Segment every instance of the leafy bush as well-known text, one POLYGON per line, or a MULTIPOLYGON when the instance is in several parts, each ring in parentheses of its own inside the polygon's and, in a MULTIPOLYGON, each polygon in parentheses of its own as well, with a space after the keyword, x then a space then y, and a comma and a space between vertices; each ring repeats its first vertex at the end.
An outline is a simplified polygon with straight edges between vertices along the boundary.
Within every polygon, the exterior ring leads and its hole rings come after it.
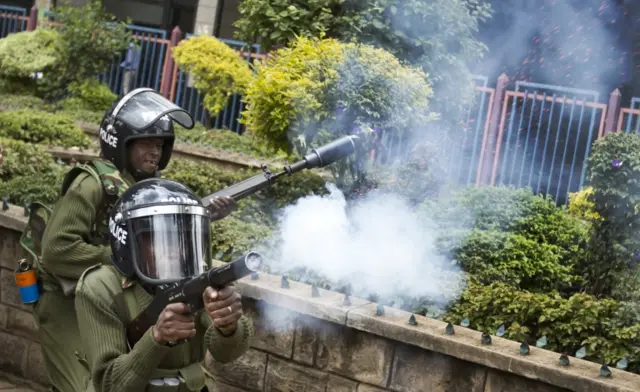
POLYGON ((615 291, 624 296, 638 289, 637 272, 637 262, 640 258, 640 194, 640 136, 634 134, 614 133, 601 138, 596 142, 588 159, 589 183, 593 190, 588 198, 594 205, 593 212, 602 218, 593 223, 593 235, 589 245, 589 260, 585 268, 587 272, 587 289, 595 295, 610 295, 615 291))
POLYGON ((0 146, 2 147, 3 161, 0 165, 0 180, 4 182, 16 177, 25 177, 36 178, 39 173, 48 171, 55 164, 51 156, 42 146, 26 143, 22 141, 4 138, 0 138, 0 146))
POLYGON ((57 48, 60 38, 58 32, 45 28, 39 28, 33 31, 11 34, 0 40, 0 79, 4 80, 3 90, 11 93, 18 89, 35 92, 37 83, 34 74, 41 72, 48 75, 61 61, 57 48))
POLYGON ((90 144, 90 139, 75 123, 73 119, 65 115, 48 113, 43 111, 27 110, 0 111, 0 137, 5 137, 32 143, 45 144, 68 147, 76 146, 81 147, 88 147, 90 144))
POLYGON ((526 290, 545 292, 562 288, 569 286, 575 279, 571 274, 571 267, 562 264, 563 251, 558 246, 528 238, 520 234, 508 233, 492 230, 474 230, 467 236, 463 240, 459 246, 453 249, 458 263, 462 266, 463 270, 473 275, 482 283, 503 282, 515 287, 526 290))
POLYGON ((98 81, 97 79, 90 79, 81 83, 75 82, 69 85, 68 90, 72 97, 62 100, 62 107, 66 110, 73 111, 82 110, 105 113, 118 98, 117 94, 113 93, 107 85, 98 81))
POLYGON ((215 114, 222 110, 231 96, 235 93, 243 93, 252 79, 253 75, 246 60, 242 59, 236 51, 226 44, 214 37, 205 35, 192 37, 182 41, 173 50, 173 56, 177 64, 182 70, 191 74, 194 79, 194 87, 204 95, 203 105, 209 112, 215 114))
POLYGON ((0 94, 0 107, 2 107, 2 110, 21 109, 31 109, 49 111, 51 106, 41 98, 34 95, 22 94, 0 94))
MULTIPOLYGON (((245 96, 248 108, 243 119, 249 131, 264 140, 276 149, 281 149, 289 153, 305 154, 310 148, 322 145, 340 136, 361 132, 365 135, 373 135, 373 128, 403 137, 408 137, 422 128, 426 122, 434 117, 428 113, 428 100, 432 93, 423 71, 403 65, 388 52, 365 45, 344 44, 332 39, 316 40, 300 38, 291 47, 278 50, 273 57, 258 65, 255 82, 250 85, 245 96)), ((347 167, 343 161, 330 168, 336 176, 339 184, 343 182, 347 167)))
POLYGON ((349 197, 356 197, 373 189, 398 195, 402 195, 411 205, 419 205, 427 200, 431 200, 439 195, 445 182, 446 175, 442 163, 441 155, 436 147, 428 143, 416 144, 403 160, 394 161, 390 164, 377 165, 373 170, 368 170, 366 176, 362 176, 362 180, 346 191, 349 197))
POLYGON ((637 321, 637 311, 630 304, 622 303, 609 299, 598 300, 594 297, 583 293, 574 294, 566 300, 556 293, 534 293, 518 290, 506 284, 498 282, 486 286, 472 280, 463 293, 459 302, 453 305, 444 318, 447 322, 458 323, 467 317, 471 328, 494 335, 501 324, 505 326, 505 337, 511 339, 535 344, 536 340, 544 336, 548 339, 546 349, 573 354, 582 346, 586 346, 587 358, 600 363, 614 364, 625 356, 629 359, 629 370, 637 372, 640 368, 640 348, 638 338, 640 334, 640 325, 637 321))
POLYGON ((39 171, 35 174, 29 174, 21 176, 16 176, 5 182, 0 182, 0 195, 9 197, 10 204, 24 205, 33 201, 40 201, 51 206, 59 198, 63 176, 69 171, 69 166, 57 165, 54 164, 49 166, 46 170, 39 171))
POLYGON ((67 115, 75 120, 96 124, 100 123, 104 115, 104 111, 95 111, 87 109, 85 105, 72 98, 56 102, 46 102, 41 98, 34 95, 20 94, 0 94, 0 108, 4 110, 31 109, 67 115))
MULTIPOLYGON (((564 266, 575 267, 586 257, 586 249, 589 232, 587 227, 581 220, 571 216, 564 207, 557 207, 551 198, 533 194, 531 189, 506 187, 482 187, 465 189, 438 203, 426 203, 423 207, 423 213, 439 222, 443 229, 458 230, 457 238, 461 239, 471 230, 486 230, 507 232, 519 235, 529 240, 542 244, 553 246, 559 257, 559 263, 564 266)), ((580 275, 584 272, 576 268, 575 273, 580 275)), ((451 239, 451 246, 455 246, 455 239, 451 239)))

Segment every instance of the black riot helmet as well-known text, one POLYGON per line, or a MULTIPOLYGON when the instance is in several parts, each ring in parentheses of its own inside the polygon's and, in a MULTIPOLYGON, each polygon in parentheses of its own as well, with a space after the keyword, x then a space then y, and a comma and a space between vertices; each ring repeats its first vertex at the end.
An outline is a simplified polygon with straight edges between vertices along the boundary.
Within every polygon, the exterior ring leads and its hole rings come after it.
POLYGON ((127 94, 114 104, 112 108, 106 113, 100 126, 99 137, 102 156, 113 163, 120 171, 127 169, 136 177, 140 179, 150 176, 143 173, 137 173, 129 167, 127 152, 128 142, 144 138, 161 138, 166 140, 158 165, 158 170, 163 170, 168 164, 172 151, 175 137, 173 123, 175 122, 187 129, 192 129, 195 123, 191 115, 186 111, 173 103, 151 88, 138 88, 127 94))
POLYGON ((126 190, 113 207, 109 221, 110 240, 112 251, 112 262, 117 269, 128 278, 137 278, 149 287, 172 283, 202 273, 210 264, 210 221, 208 211, 192 191, 180 183, 166 179, 150 178, 138 182, 126 190))

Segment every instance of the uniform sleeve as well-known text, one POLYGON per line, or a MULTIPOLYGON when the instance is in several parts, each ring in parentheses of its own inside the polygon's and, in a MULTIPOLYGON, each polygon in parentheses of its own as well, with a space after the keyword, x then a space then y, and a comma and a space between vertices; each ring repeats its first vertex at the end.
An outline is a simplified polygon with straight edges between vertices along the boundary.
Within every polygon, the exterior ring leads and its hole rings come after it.
POLYGON ((92 382, 96 392, 135 392, 144 390, 156 369, 170 350, 170 347, 158 344, 153 339, 150 328, 129 352, 126 342, 125 325, 121 322, 115 309, 87 290, 79 289, 76 293, 76 308, 83 347, 92 370, 92 382))
POLYGON ((236 330, 231 336, 225 336, 214 326, 210 317, 206 312, 202 312, 200 317, 201 323, 206 327, 205 340, 205 344, 208 350, 214 359, 221 363, 227 363, 233 361, 243 355, 249 349, 250 341, 253 336, 254 332, 253 324, 251 319, 244 315, 239 319, 236 330))
POLYGON ((77 280, 87 268, 99 263, 103 264, 109 262, 111 251, 110 246, 96 245, 89 243, 89 236, 91 232, 104 197, 101 184, 88 173, 81 173, 73 182, 70 188, 57 204, 44 232, 42 251, 42 259, 46 270, 58 276, 77 280))

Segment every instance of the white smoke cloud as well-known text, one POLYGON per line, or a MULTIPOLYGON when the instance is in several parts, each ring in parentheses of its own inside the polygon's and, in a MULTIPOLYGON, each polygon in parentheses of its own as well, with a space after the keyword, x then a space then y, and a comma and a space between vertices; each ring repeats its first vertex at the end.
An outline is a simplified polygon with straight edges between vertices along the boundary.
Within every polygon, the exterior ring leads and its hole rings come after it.
POLYGON ((437 232, 434 224, 418 214, 398 195, 377 193, 371 193, 349 206, 341 191, 332 184, 328 184, 329 195, 323 196, 308 196, 285 208, 279 218, 279 225, 270 248, 263 252, 272 270, 281 272, 304 268, 333 282, 349 282, 354 294, 376 294, 383 298, 391 298, 397 295, 419 298, 426 298, 441 305, 457 296, 463 288, 462 274, 442 256, 437 254, 434 243, 437 232))

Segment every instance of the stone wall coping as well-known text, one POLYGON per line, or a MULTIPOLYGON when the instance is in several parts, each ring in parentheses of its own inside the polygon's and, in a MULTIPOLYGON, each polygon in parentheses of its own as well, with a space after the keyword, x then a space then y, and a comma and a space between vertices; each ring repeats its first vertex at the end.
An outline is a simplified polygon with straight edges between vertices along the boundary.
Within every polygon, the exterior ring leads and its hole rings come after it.
MULTIPOLYGON (((384 315, 376 316, 377 304, 361 298, 351 297, 351 303, 345 307, 343 294, 318 288, 319 296, 312 296, 311 285, 289 280, 289 288, 281 288, 282 277, 260 272, 257 279, 246 277, 237 282, 237 288, 243 296, 275 305, 296 312, 372 334, 457 358, 531 379, 542 381, 555 386, 575 391, 612 392, 640 391, 640 375, 612 368, 612 376, 608 378, 600 377, 600 365, 570 356, 570 366, 559 366, 559 353, 531 346, 529 355, 520 355, 520 343, 492 335, 492 345, 481 345, 481 332, 455 325, 455 334, 451 336, 444 334, 447 323, 414 314, 416 325, 410 325, 408 321, 412 313, 384 306, 384 315)), ((10 206, 9 210, 0 212, 0 225, 20 232, 26 223, 22 207, 10 206)), ((214 260, 214 266, 223 265, 221 261, 214 260)))

